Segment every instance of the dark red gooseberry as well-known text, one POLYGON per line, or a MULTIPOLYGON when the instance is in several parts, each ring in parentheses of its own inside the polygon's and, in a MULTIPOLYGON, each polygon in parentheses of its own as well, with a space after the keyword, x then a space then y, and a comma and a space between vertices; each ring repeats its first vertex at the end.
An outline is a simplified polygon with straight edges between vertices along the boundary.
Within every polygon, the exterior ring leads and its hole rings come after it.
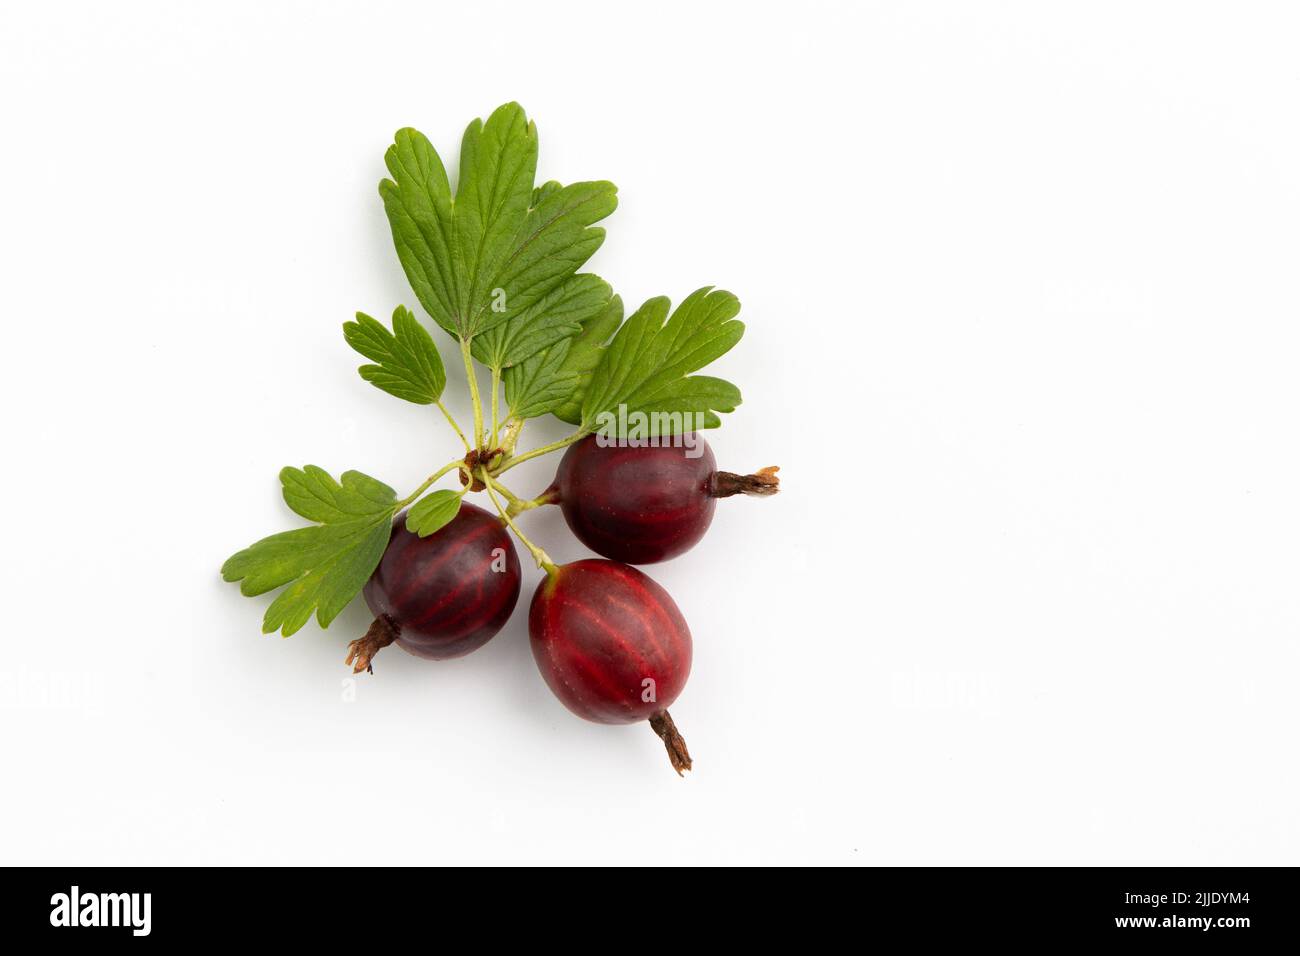
POLYGON ((613 561, 589 558, 561 566, 541 581, 532 600, 529 616, 530 643, 540 671, 553 693, 576 715, 595 722, 617 724, 648 720, 664 742, 676 772, 691 768, 691 757, 667 710, 683 689, 691 667, 692 643, 689 628, 675 603, 665 590, 638 569, 613 561))
POLYGON ((503 627, 515 607, 521 587, 521 567, 514 544, 499 518, 472 504, 463 502, 454 520, 424 539, 406 529, 404 512, 396 518, 387 549, 362 594, 376 618, 366 636, 351 643, 347 663, 354 665, 354 672, 369 668, 375 652, 394 641, 415 656, 438 660, 463 656, 482 646, 503 627))
POLYGON ((768 495, 778 490, 775 466, 750 476, 716 471, 716 459, 702 436, 676 445, 614 445, 592 435, 572 445, 565 453, 547 496, 559 503, 570 529, 585 545, 605 557, 633 564, 655 563, 675 557, 695 546, 709 528, 718 498, 739 494, 768 495))

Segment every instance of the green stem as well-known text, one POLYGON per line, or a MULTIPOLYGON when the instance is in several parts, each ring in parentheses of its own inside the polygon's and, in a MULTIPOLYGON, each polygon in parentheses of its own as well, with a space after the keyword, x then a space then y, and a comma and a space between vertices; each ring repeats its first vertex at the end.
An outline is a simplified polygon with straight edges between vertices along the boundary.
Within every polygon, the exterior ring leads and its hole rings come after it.
POLYGON ((511 501, 508 510, 512 517, 526 511, 552 504, 557 504, 559 500, 558 492, 549 489, 533 499, 521 500, 517 498, 511 501))
POLYGON ((494 482, 494 488, 502 493, 512 507, 511 509, 513 513, 513 506, 517 504, 522 504, 521 499, 500 482, 494 482))
POLYGON ((492 423, 489 450, 497 448, 498 432, 499 427, 498 414, 499 410, 498 398, 501 370, 493 366, 491 370, 491 417, 492 423))
POLYGON ((436 401, 437 406, 442 412, 453 429, 462 442, 467 453, 472 449, 459 425, 446 407, 441 401, 436 401))
POLYGON ((457 460, 447 464, 426 479, 412 494, 396 503, 398 510, 407 506, 418 498, 437 480, 454 469, 464 467, 464 461, 457 460))
POLYGON ((502 440, 501 448, 505 451, 507 455, 513 453, 515 445, 524 426, 524 419, 519 419, 507 418, 506 427, 502 440))
POLYGON ((495 489, 500 488, 484 470, 481 473, 485 483, 486 489, 494 505, 503 519, 520 541, 531 553, 539 568, 544 569, 549 576, 553 576, 558 572, 558 568, 550 559, 544 550, 532 543, 519 529, 514 523, 510 514, 501 505, 500 500, 496 497, 495 489))
POLYGON ((558 492, 553 486, 534 499, 522 499, 499 481, 494 480, 494 488, 506 498, 508 503, 507 511, 511 517, 515 516, 525 511, 560 502, 558 492))
POLYGON ((589 432, 585 430, 580 430, 568 437, 519 455, 507 458, 494 469, 494 475, 499 475, 525 461, 562 449, 585 437, 589 432))
POLYGON ((472 401, 474 418, 474 437, 475 447, 481 447, 484 439, 483 414, 476 375, 472 360, 469 340, 460 339, 461 351, 472 401))

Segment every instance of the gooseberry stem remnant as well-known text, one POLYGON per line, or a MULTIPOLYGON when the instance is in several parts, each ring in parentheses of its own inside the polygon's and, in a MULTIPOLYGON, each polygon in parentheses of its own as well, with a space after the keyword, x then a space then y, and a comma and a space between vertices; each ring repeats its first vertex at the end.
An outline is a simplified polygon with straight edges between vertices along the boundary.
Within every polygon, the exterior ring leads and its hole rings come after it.
POLYGON ((668 711, 664 710, 649 717, 650 726, 663 741, 673 768, 681 777, 684 770, 691 770, 692 761, 684 739, 678 731, 668 711))
POLYGON ((721 471, 716 472, 711 476, 708 492, 713 498, 724 498, 739 494, 763 497, 775 494, 779 491, 779 479, 776 474, 780 469, 776 466, 768 466, 751 475, 742 475, 721 471))
POLYGON ((391 619, 384 615, 376 617, 363 637, 350 642, 345 664, 353 666, 353 673, 359 673, 363 670, 373 674, 372 661, 378 651, 392 644, 398 638, 398 631, 391 619))

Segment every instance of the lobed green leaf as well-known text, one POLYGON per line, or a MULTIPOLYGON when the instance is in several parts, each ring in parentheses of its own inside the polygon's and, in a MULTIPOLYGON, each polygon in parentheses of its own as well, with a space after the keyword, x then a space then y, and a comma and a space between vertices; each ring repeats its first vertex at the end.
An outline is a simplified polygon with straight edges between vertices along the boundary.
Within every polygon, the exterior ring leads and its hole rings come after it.
POLYGON ((450 185, 445 169, 437 153, 424 135, 413 129, 406 128, 397 132, 394 143, 385 153, 385 164, 392 178, 382 181, 379 187, 400 261, 417 298, 428 313, 440 326, 453 335, 460 334, 464 317, 459 313, 458 283, 450 185))
POLYGON ((663 416, 666 429, 679 430, 682 416, 700 414, 700 427, 716 427, 721 423, 716 413, 733 411, 741 402, 740 391, 730 383, 714 377, 689 375, 729 351, 743 337, 744 325, 735 318, 741 305, 732 293, 705 287, 689 295, 669 317, 670 301, 664 297, 651 298, 624 323, 602 355, 582 399, 581 427, 594 431, 608 415, 622 421, 625 415, 663 416))
POLYGON ((346 340, 353 349, 378 364, 363 365, 357 370, 362 378, 394 396, 418 404, 432 404, 439 399, 445 386, 445 369, 431 335, 404 306, 398 306, 393 315, 391 332, 378 321, 358 311, 355 321, 345 323, 343 327, 346 340))
POLYGON ((486 310, 498 284, 496 279, 514 250, 515 239, 527 218, 533 192, 538 150, 536 129, 516 102, 495 109, 485 124, 476 118, 467 128, 462 141, 454 215, 456 265, 458 280, 458 314, 464 318, 462 337, 467 338, 504 319, 504 313, 486 310))
POLYGON ((582 394, 600 360, 605 344, 618 328, 623 316, 622 299, 615 295, 594 315, 583 321, 577 334, 555 343, 518 364, 506 369, 503 379, 511 417, 522 419, 538 417, 549 412, 576 425, 580 418, 582 394))
POLYGON ((616 187, 606 181, 534 187, 537 158, 537 131, 516 102, 496 109, 486 122, 473 120, 462 138, 458 187, 453 200, 443 162, 425 137, 412 129, 400 130, 384 158, 391 177, 379 184, 399 257, 419 301, 442 328, 466 341, 501 327, 510 328, 477 348, 475 357, 500 370, 577 331, 574 297, 594 295, 597 288, 587 280, 559 292, 603 242, 604 230, 592 226, 616 208, 616 187))
POLYGON ((337 482, 321 468, 309 465, 302 469, 284 468, 280 475, 285 502, 298 514, 319 524, 266 537, 230 557, 222 566, 222 577, 229 582, 240 582, 242 594, 253 596, 288 585, 266 610, 262 629, 268 633, 280 630, 286 638, 301 628, 315 612, 320 627, 327 627, 363 587, 382 556, 390 536, 392 518, 396 510, 396 494, 388 485, 357 471, 345 472, 337 482))
POLYGON ((472 351, 475 358, 489 368, 506 369, 581 331, 583 324, 599 314, 608 306, 613 293, 608 283, 593 274, 577 274, 567 278, 516 318, 493 327, 473 340, 472 351))

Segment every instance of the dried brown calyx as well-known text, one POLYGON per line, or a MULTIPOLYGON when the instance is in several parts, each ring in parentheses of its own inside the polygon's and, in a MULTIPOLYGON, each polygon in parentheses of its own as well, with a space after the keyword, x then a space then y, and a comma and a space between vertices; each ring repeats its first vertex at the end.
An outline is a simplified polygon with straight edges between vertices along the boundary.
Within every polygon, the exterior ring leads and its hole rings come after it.
POLYGON ((469 485, 469 490, 473 492, 483 491, 486 486, 479 469, 490 469, 495 459, 504 455, 503 449, 498 448, 493 450, 483 449, 474 449, 467 453, 464 459, 465 468, 459 469, 459 477, 462 485, 469 485))
POLYGON ((710 476, 708 492, 713 498, 724 498, 739 494, 755 496, 769 496, 777 493, 779 489, 778 466, 768 466, 753 474, 743 475, 720 471, 715 472, 710 476))
POLYGON ((676 727, 668 711, 664 710, 651 716, 648 721, 656 734, 662 739, 674 770, 681 776, 684 770, 691 770, 692 761, 684 739, 676 727))
POLYGON ((353 672, 358 673, 364 670, 373 674, 372 661, 377 652, 393 643, 399 637, 399 631, 395 623, 385 615, 380 615, 373 622, 364 636, 350 642, 345 664, 353 666, 353 672))

